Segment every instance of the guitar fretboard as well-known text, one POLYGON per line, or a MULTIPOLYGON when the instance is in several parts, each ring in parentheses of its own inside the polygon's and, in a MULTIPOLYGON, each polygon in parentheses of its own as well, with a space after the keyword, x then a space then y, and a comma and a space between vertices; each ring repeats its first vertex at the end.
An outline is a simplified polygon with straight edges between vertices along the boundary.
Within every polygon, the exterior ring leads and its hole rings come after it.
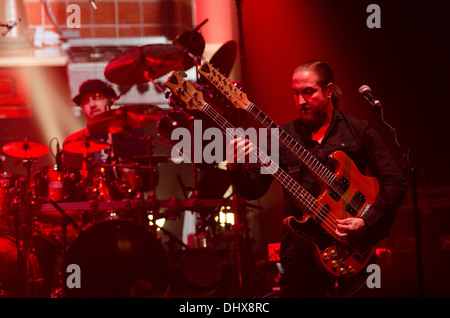
POLYGON ((336 178, 334 174, 318 160, 311 154, 300 144, 274 122, 263 112, 252 102, 248 104, 246 110, 263 125, 268 129, 277 128, 279 132, 279 140, 294 154, 316 175, 327 185, 332 185, 336 178))
MULTIPOLYGON (((317 200, 287 173, 276 164, 268 155, 258 150, 258 154, 254 154, 255 158, 259 165, 266 167, 267 169, 272 175, 290 194, 307 208, 308 208, 311 214, 315 216, 319 213, 317 200)), ((211 118, 227 137, 233 138, 237 135, 238 137, 245 138, 241 131, 235 129, 226 119, 211 106, 205 102, 201 109, 204 112, 211 118)))

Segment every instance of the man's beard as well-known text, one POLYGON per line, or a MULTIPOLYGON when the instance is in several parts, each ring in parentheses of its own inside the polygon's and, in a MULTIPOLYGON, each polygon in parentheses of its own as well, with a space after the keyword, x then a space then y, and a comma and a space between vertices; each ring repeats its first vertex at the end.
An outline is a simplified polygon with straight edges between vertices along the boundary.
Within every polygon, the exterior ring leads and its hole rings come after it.
POLYGON ((312 132, 316 131, 324 125, 326 124, 327 120, 327 114, 324 112, 313 112, 311 117, 310 115, 306 118, 300 115, 302 121, 312 132))

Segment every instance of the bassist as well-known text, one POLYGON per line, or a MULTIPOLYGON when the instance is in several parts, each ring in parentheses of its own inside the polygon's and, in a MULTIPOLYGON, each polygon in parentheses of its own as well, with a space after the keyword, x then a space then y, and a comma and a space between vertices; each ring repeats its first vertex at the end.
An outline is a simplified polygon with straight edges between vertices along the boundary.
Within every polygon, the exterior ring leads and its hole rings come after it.
MULTIPOLYGON (((366 121, 357 119, 338 109, 338 93, 331 68, 323 61, 311 60, 300 65, 293 74, 292 83, 295 105, 298 109, 299 117, 281 128, 298 142, 329 169, 333 172, 333 165, 329 160, 329 155, 338 150, 343 151, 353 162, 361 172, 368 170, 379 182, 379 191, 375 201, 365 213, 357 217, 348 217, 336 220, 337 224, 335 231, 337 237, 344 239, 357 238, 359 234, 370 235, 375 241, 387 236, 395 218, 396 212, 400 205, 406 192, 406 185, 403 174, 381 139, 366 121)), ((281 244, 281 260, 283 271, 281 282, 284 297, 326 297, 335 280, 320 269, 313 257, 313 245, 297 236, 292 236, 288 230, 283 230, 281 244)), ((242 156, 246 156, 252 149, 247 140, 236 138, 228 144, 228 155, 234 156, 234 163, 229 163, 228 168, 233 184, 242 196, 249 200, 257 199, 266 193, 272 182, 271 176, 259 174, 259 168, 253 168, 249 165, 239 163, 242 156)), ((323 189, 314 176, 293 153, 280 144, 280 166, 288 172, 296 172, 296 178, 303 187, 314 196, 318 196, 323 189)), ((303 217, 302 212, 286 194, 283 209, 283 217, 293 216, 300 221, 303 217)))

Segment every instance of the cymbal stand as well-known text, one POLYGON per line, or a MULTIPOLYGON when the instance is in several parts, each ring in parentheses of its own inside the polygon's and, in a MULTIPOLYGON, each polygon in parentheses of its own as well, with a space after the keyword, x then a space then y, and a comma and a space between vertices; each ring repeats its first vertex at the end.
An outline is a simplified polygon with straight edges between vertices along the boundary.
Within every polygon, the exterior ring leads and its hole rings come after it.
POLYGON ((24 297, 31 297, 32 295, 31 281, 29 265, 30 254, 32 250, 33 222, 32 211, 33 213, 33 200, 30 186, 31 182, 31 166, 35 163, 36 159, 34 158, 25 158, 16 164, 19 164, 26 168, 26 176, 25 180, 19 183, 19 188, 18 199, 13 202, 15 209, 15 222, 16 238, 19 281, 23 290, 24 297))
POLYGON ((49 202, 53 205, 58 212, 63 216, 63 220, 61 224, 63 232, 63 251, 65 255, 65 253, 67 249, 67 228, 69 224, 73 226, 74 228, 80 232, 84 231, 83 230, 61 207, 55 202, 56 201, 51 200, 49 202))
MULTIPOLYGON (((68 249, 67 231, 68 225, 72 225, 80 234, 83 230, 62 208, 54 201, 52 200, 48 201, 53 205, 58 212, 63 216, 63 218, 60 225, 61 225, 62 230, 63 250, 61 255, 62 259, 61 262, 62 264, 66 264, 66 257, 68 249)), ((60 288, 57 290, 62 291, 63 289, 64 288, 60 288)), ((61 277, 62 273, 60 271, 59 274, 61 277)), ((59 282, 60 285, 63 282, 59 282)), ((58 280, 60 280, 59 276, 58 280)))
POLYGON ((136 191, 135 198, 137 204, 138 214, 138 224, 139 224, 147 228, 148 226, 148 213, 153 213, 154 211, 159 209, 159 205, 156 196, 155 192, 156 184, 154 176, 156 172, 156 166, 153 161, 153 151, 154 145, 151 136, 140 136, 133 133, 128 129, 125 129, 124 132, 126 132, 131 136, 143 140, 146 144, 148 152, 149 158, 148 166, 150 167, 149 170, 149 192, 147 196, 147 200, 144 202, 145 198, 144 197, 142 179, 142 170, 139 165, 135 165, 137 182, 137 187, 136 191), (146 211, 148 207, 150 211, 146 211))
POLYGON ((155 140, 150 136, 144 136, 135 134, 130 128, 126 128, 123 132, 134 138, 140 139, 145 142, 147 147, 150 160, 148 164, 149 168, 145 168, 150 170, 149 180, 150 184, 150 190, 145 203, 143 202, 144 198, 142 180, 141 173, 140 173, 143 169, 137 165, 133 168, 138 169, 138 173, 136 175, 138 179, 136 192, 135 199, 137 204, 138 212, 138 223, 147 228, 148 222, 148 212, 143 210, 144 208, 148 209, 152 213, 159 209, 159 203, 156 197, 155 189, 156 187, 156 183, 154 178, 157 168, 153 161, 153 150, 155 145, 159 145, 171 148, 171 146, 164 143, 155 140))

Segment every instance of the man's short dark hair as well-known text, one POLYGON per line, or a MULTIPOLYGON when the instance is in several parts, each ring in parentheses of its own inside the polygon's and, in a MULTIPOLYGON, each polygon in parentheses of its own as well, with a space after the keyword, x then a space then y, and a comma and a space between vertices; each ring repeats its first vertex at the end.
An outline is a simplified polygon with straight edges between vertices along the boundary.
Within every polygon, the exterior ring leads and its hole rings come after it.
MULTIPOLYGON (((329 83, 335 84, 334 74, 330 66, 326 63, 322 61, 318 60, 309 60, 299 65, 294 71, 296 72, 302 69, 309 69, 313 71, 317 74, 319 79, 318 82, 319 86, 325 91, 326 88, 329 83)), ((334 107, 337 107, 338 105, 339 90, 336 85, 331 98, 334 107)))

